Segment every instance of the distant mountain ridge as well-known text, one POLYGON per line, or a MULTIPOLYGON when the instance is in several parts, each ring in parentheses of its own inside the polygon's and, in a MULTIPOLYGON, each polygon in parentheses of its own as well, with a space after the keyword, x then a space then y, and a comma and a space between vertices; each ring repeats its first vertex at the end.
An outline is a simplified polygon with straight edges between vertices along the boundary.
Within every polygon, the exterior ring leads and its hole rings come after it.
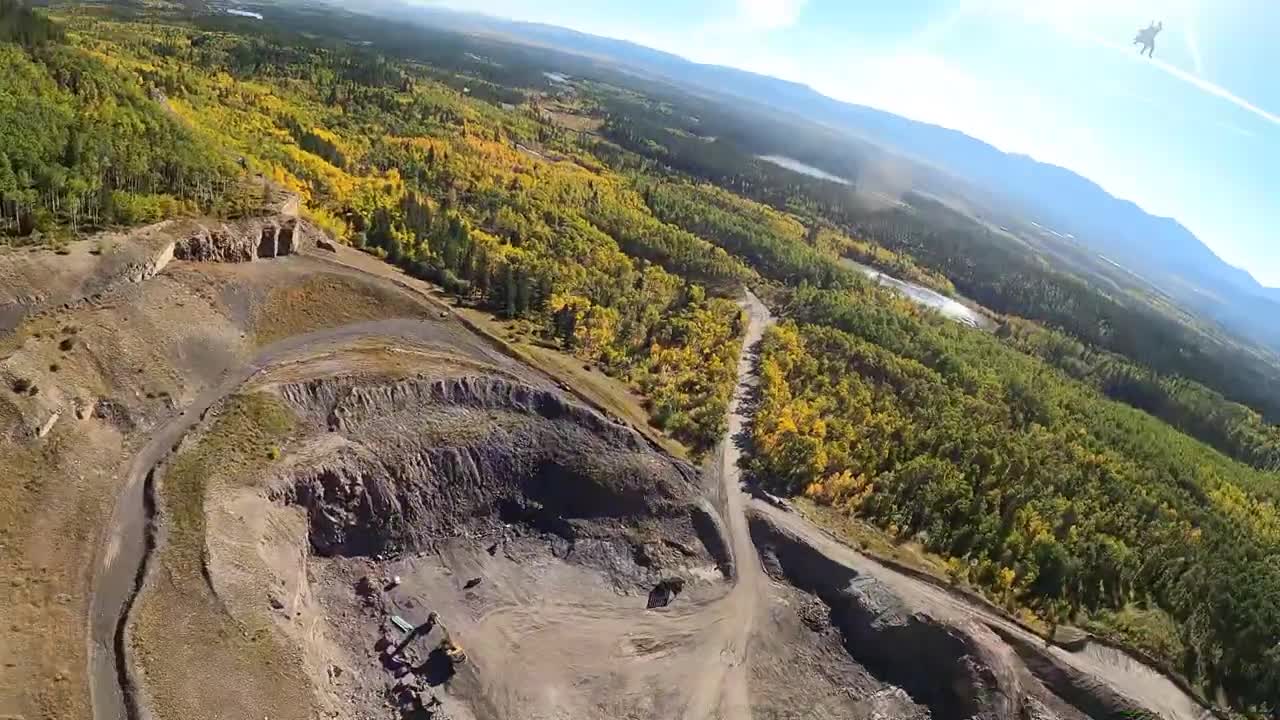
POLYGON ((555 26, 507 20, 480 14, 405 4, 396 0, 372 0, 364 11, 400 17, 418 23, 556 49, 609 62, 689 90, 766 105, 847 132, 944 171, 1016 206, 1033 220, 1064 234, 1070 234, 1091 250, 1137 272, 1190 308, 1280 353, 1280 323, 1263 324, 1280 314, 1280 289, 1265 287, 1246 271, 1226 263, 1178 221, 1149 214, 1132 202, 1114 197, 1097 184, 1068 169, 1004 151, 960 131, 916 121, 881 110, 831 99, 806 85, 723 66, 699 64, 675 55, 622 40, 606 38, 555 26))

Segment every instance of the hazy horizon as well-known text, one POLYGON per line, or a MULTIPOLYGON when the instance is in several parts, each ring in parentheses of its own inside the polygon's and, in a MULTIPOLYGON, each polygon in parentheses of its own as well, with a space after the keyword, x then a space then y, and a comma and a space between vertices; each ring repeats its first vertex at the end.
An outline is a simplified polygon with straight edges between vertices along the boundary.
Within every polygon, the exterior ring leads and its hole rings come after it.
MULTIPOLYGON (((551 25, 627 41, 703 63, 723 65, 801 83, 836 100, 865 105, 968 134, 999 149, 1070 169, 1154 215, 1177 219, 1226 262, 1246 271, 1267 287, 1280 287, 1280 254, 1273 245, 1270 229, 1280 225, 1280 205, 1268 201, 1267 190, 1280 184, 1280 118, 1258 103, 1280 108, 1280 84, 1265 83, 1265 56, 1277 55, 1265 46, 1262 21, 1232 36, 1231 23, 1247 22, 1242 1, 1212 6, 1202 2, 1159 3, 1146 0, 1017 3, 1012 0, 916 0, 893 7, 826 0, 717 0, 692 10, 670 0, 656 0, 637 11, 615 1, 569 0, 551 7, 525 0, 418 0, 422 3, 551 25), (1140 57, 1128 44, 1136 28, 1162 16, 1166 30, 1158 37, 1155 61, 1140 57), (1220 53, 1224 37, 1235 43, 1220 53)), ((1280 24, 1280 4, 1261 13, 1280 24)))

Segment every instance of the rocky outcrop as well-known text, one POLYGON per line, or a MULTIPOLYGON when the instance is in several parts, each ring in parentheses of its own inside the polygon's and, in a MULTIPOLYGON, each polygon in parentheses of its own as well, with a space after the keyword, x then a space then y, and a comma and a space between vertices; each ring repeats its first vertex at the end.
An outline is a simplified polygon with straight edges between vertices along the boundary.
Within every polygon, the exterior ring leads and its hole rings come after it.
POLYGON ((346 379, 324 379, 281 386, 279 392, 301 417, 343 438, 338 450, 289 472, 273 497, 307 508, 312 546, 321 555, 390 555, 429 548, 440 539, 519 527, 551 537, 606 565, 624 557, 640 583, 669 563, 723 563, 723 539, 716 535, 717 524, 705 517, 710 508, 699 496, 694 468, 653 450, 635 431, 614 423, 548 389, 531 386, 499 376, 486 375, 367 383, 346 379), (647 543, 629 530, 648 523, 656 539, 637 552, 637 543, 647 543), (633 563, 638 553, 652 564, 633 563))
POLYGON ((1052 637, 1053 644, 1072 652, 1078 652, 1084 650, 1090 641, 1090 637, 1088 633, 1078 628, 1067 626, 1060 626, 1055 628, 1052 637))
POLYGON ((175 248, 175 243, 169 242, 160 245, 153 255, 140 261, 131 263, 125 266, 121 274, 127 281, 135 283, 142 282, 156 276, 165 269, 174 258, 175 248))
POLYGON ((750 518, 751 535, 770 574, 816 596, 828 607, 832 624, 839 629, 850 656, 881 680, 904 689, 915 701, 927 707, 936 720, 999 719, 1026 717, 1058 718, 1038 696, 1044 691, 1021 663, 1015 653, 984 625, 971 620, 942 619, 910 607, 887 586, 832 559, 795 536, 757 515, 750 518))
POLYGON ((39 313, 99 302, 102 298, 130 284, 143 282, 162 273, 173 259, 222 262, 243 262, 289 255, 317 245, 324 234, 297 217, 296 196, 284 195, 277 205, 281 212, 264 217, 227 222, 184 220, 169 220, 124 232, 103 232, 75 245, 69 255, 56 254, 52 249, 0 256, 0 332, 9 332, 28 318, 39 313))
POLYGON ((560 393, 494 375, 470 375, 431 380, 413 379, 373 384, 340 378, 328 378, 288 385, 281 388, 282 396, 300 410, 325 423, 330 430, 360 432, 370 424, 399 413, 418 412, 431 407, 455 407, 479 410, 509 410, 528 416, 551 420, 563 420, 598 436, 604 441, 635 451, 648 449, 644 439, 633 429, 611 421, 594 411, 570 401, 560 393))
POLYGON ((183 260, 203 262, 242 262, 287 256, 315 243, 317 232, 306 223, 295 216, 282 214, 274 216, 214 224, 192 223, 185 236, 177 241, 174 256, 183 260))

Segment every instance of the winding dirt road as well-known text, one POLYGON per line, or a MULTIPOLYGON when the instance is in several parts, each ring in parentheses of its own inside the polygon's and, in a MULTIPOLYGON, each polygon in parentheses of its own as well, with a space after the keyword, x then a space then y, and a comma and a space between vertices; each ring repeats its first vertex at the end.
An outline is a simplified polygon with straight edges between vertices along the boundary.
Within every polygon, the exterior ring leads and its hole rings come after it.
MULTIPOLYGON (((753 350, 772 318, 757 298, 748 292, 744 307, 750 320, 738 370, 739 382, 730 410, 728 438, 722 445, 719 467, 728 501, 729 519, 735 560, 740 567, 732 598, 748 593, 758 598, 768 582, 761 569, 759 559, 747 530, 746 511, 766 516, 775 524, 788 530, 841 564, 882 581, 901 597, 980 622, 1005 636, 1011 636, 1031 646, 1043 646, 1043 639, 1001 616, 946 590, 893 570, 843 544, 795 513, 788 512, 748 496, 740 489, 739 448, 735 441, 747 420, 742 404, 757 383, 757 368, 753 350)), ((1084 651, 1072 652, 1054 646, 1044 650, 1052 657, 1169 720, 1203 720, 1213 716, 1164 675, 1119 651, 1091 643, 1084 651)), ((755 600, 738 599, 743 637, 734 639, 726 646, 739 647, 751 631, 755 600)), ((740 712, 723 715, 727 719, 750 718, 749 707, 740 712)))
POLYGON ((750 535, 745 509, 748 498, 741 488, 738 440, 748 420, 747 402, 755 382, 753 351, 772 318, 757 297, 747 294, 742 304, 748 319, 738 371, 740 380, 730 404, 727 434, 709 467, 715 494, 723 500, 732 569, 725 591, 700 600, 681 602, 657 612, 638 610, 635 603, 601 586, 596 576, 580 575, 565 566, 541 575, 464 546, 444 554, 443 564, 426 567, 411 559, 387 571, 403 574, 403 584, 390 595, 394 611, 414 624, 424 621, 427 607, 445 617, 482 670, 495 717, 513 720, 531 718, 660 717, 687 720, 746 720, 752 717, 748 650, 759 627, 768 620, 764 613, 771 591, 750 535), (477 619, 449 588, 451 576, 482 575, 494 605, 477 619))
MULTIPOLYGON (((759 299, 748 291, 742 303, 747 320, 735 391, 729 407, 727 434, 713 462, 732 554, 731 584, 723 595, 658 613, 640 613, 608 596, 529 597, 527 585, 511 582, 514 602, 459 630, 480 657, 496 658, 492 677, 517 678, 507 690, 523 695, 530 688, 560 693, 551 703, 559 717, 591 717, 601 706, 579 705, 584 668, 606 674, 621 703, 653 698, 655 687, 670 695, 673 711, 662 716, 694 720, 751 720, 752 708, 748 654, 754 640, 768 633, 767 609, 772 588, 750 535, 747 512, 762 514, 858 572, 872 575, 913 601, 967 615, 1004 632, 1027 634, 1016 626, 941 589, 889 570, 843 545, 795 515, 750 498, 742 489, 739 465, 742 437, 749 418, 749 401, 757 381, 755 351, 772 318, 759 299), (663 644, 660 651, 637 652, 643 641, 663 644)), ((177 443, 199 423, 209 408, 264 371, 364 338, 378 338, 394 345, 439 341, 443 326, 449 325, 449 341, 472 344, 500 365, 511 362, 487 341, 471 334, 452 321, 390 320, 362 323, 293 337, 269 346, 243 366, 227 369, 218 383, 202 392, 182 413, 158 427, 125 468, 126 478, 95 575, 90 638, 92 697, 95 720, 137 720, 141 715, 125 695, 130 679, 124 629, 149 556, 149 476, 160 468, 177 443)), ((1200 720, 1201 710, 1166 679, 1139 664, 1121 662, 1098 653, 1068 653, 1054 649, 1055 655, 1173 720, 1200 720)), ((409 604, 399 610, 411 621, 422 606, 409 604)))
MULTIPOLYGON (((752 717, 744 672, 745 650, 756 625, 761 599, 767 596, 769 582, 748 531, 747 511, 766 516, 846 566, 878 579, 905 598, 979 621, 1003 635, 1015 637, 1032 646, 1043 646, 1043 639, 1012 622, 943 589, 892 570, 842 544, 801 517, 751 497, 742 490, 739 465, 741 436, 749 419, 746 404, 758 381, 756 349, 765 330, 773 321, 768 309, 749 291, 743 303, 748 322, 738 369, 739 382, 730 407, 727 435, 720 448, 716 465, 725 495, 735 569, 734 585, 720 613, 731 621, 722 628, 720 682, 701 682, 702 691, 684 717, 689 720, 717 717, 727 720, 744 720, 752 717), (723 701, 718 715, 714 713, 714 698, 709 694, 719 684, 723 701)), ((1170 720, 1200 720, 1211 715, 1167 677, 1118 651, 1092 644, 1086 650, 1074 653, 1054 646, 1046 650, 1052 657, 1170 720)))
MULTIPOLYGON (((208 409, 263 371, 362 338, 386 338, 389 342, 416 343, 440 337, 440 323, 411 318, 364 322, 292 337, 263 348, 249 363, 223 371, 221 382, 204 390, 180 413, 155 429, 148 441, 133 457, 126 467, 124 484, 102 544, 103 550, 95 571, 91 604, 89 646, 91 699, 95 720, 136 720, 140 715, 123 690, 130 682, 125 633, 128 614, 144 575, 149 554, 150 502, 147 479, 156 471, 186 434, 199 423, 208 409)), ((479 338, 475 338, 476 348, 498 359, 498 354, 479 338)))

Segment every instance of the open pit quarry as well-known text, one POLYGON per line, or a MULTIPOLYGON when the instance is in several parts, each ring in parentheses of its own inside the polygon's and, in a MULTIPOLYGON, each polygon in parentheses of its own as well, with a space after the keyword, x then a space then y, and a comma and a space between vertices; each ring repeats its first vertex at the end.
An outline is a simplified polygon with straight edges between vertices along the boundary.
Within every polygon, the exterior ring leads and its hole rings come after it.
POLYGON ((878 718, 997 719, 1159 718, 1197 720, 1208 715, 1172 681, 1122 653, 1086 643, 1074 651, 1052 646, 992 608, 864 557, 790 512, 744 493, 738 465, 754 380, 754 347, 771 318, 759 300, 745 292, 746 333, 727 437, 700 468, 666 453, 643 431, 623 425, 561 379, 524 364, 440 303, 429 288, 347 248, 333 247, 296 217, 283 216, 218 226, 177 222, 80 244, 66 257, 36 251, 2 255, 0 432, 14 475, 5 492, 6 641, 0 644, 0 717, 186 718, 340 718, 498 720, 878 718))

